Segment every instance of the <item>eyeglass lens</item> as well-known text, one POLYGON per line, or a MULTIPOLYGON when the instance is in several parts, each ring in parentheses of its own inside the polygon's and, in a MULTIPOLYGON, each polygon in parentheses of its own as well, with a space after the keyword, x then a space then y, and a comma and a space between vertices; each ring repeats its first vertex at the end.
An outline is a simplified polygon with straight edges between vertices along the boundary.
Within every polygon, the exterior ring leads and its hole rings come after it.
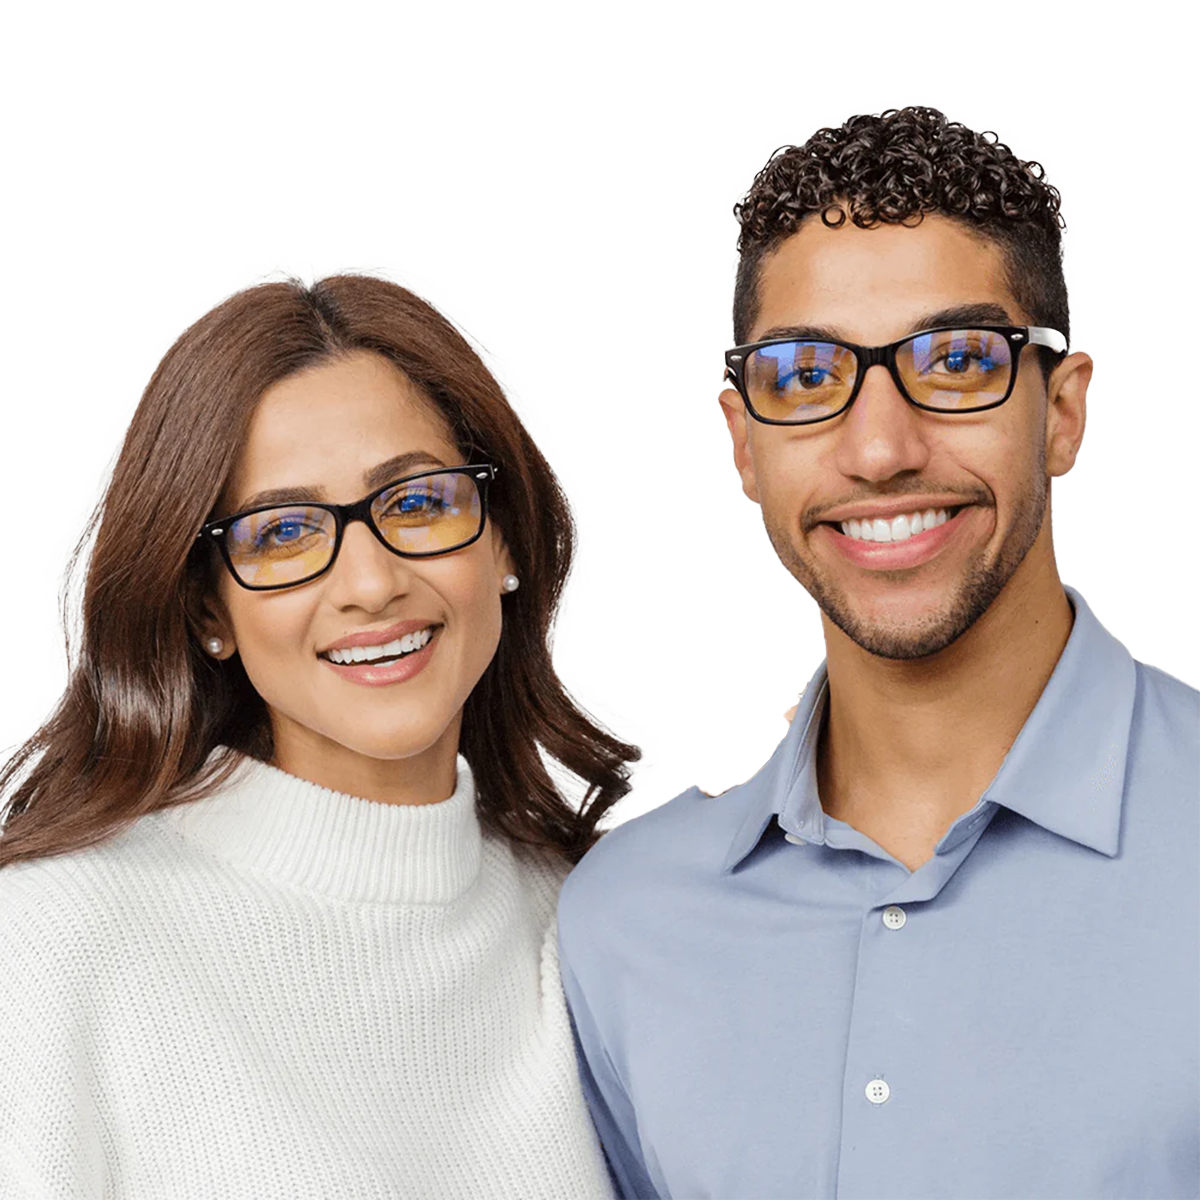
MULTIPOLYGON (((896 368, 907 396, 921 405, 948 411, 964 411, 991 406, 1007 394, 1012 368, 1012 353, 1006 337, 988 330, 964 329, 924 333, 909 339, 896 347, 896 368)), ((792 341, 772 344, 753 351, 745 362, 744 379, 753 410, 766 419, 798 423, 823 419, 843 409, 854 390, 860 365, 854 351, 833 342, 792 341)))
MULTIPOLYGON (((316 505, 294 504, 253 513, 230 523, 226 536, 226 545, 233 570, 241 581, 253 587, 280 586, 300 582, 317 575, 329 565, 338 536, 334 514, 316 505)), ((482 529, 482 505, 479 490, 470 474, 450 472, 409 479, 381 493, 371 504, 371 521, 388 545, 404 554, 427 555, 448 552, 472 541, 482 529)))

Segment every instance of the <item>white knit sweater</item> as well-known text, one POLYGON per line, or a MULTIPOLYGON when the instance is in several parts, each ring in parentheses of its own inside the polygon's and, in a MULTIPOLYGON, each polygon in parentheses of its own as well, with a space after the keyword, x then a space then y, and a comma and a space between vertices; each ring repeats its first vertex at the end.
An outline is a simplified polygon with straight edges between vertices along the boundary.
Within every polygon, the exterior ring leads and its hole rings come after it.
POLYGON ((581 1093, 557 968, 553 912, 565 868, 480 831, 470 770, 460 757, 457 790, 448 801, 424 806, 391 806, 338 794, 248 759, 220 794, 142 818, 115 839, 81 852, 0 869, 0 1198, 143 1200, 450 1198, 612 1197, 610 1185, 581 1093))

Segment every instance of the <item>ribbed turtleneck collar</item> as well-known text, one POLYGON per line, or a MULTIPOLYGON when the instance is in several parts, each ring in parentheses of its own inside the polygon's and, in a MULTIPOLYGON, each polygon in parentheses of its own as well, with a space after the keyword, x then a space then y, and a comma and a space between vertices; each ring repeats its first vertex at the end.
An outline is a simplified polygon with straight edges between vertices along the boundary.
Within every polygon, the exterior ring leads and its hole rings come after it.
POLYGON ((457 785, 450 799, 425 805, 395 805, 362 799, 325 788, 244 756, 233 778, 215 795, 168 809, 162 814, 185 836, 204 845, 225 860, 257 870, 276 879, 341 900, 393 904, 439 904, 451 901, 468 889, 479 873, 483 837, 475 809, 475 791, 469 766, 461 756, 457 760, 457 785))

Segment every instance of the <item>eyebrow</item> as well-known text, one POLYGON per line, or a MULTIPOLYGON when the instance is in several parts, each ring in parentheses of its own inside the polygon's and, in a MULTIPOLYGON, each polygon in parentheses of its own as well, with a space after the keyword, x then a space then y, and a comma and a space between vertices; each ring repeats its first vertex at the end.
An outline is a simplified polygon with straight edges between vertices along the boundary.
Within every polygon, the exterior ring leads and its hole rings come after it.
MULTIPOLYGON (((449 465, 430 452, 419 450, 395 456, 381 463, 364 473, 363 477, 368 493, 412 472, 416 468, 423 466, 443 467, 449 465)), ((241 512, 270 505, 299 502, 322 502, 328 498, 324 488, 311 486, 295 486, 264 490, 250 495, 234 508, 233 512, 241 512)))
MULTIPOLYGON (((1010 313, 1000 304, 990 302, 960 305, 921 314, 909 327, 910 333, 933 328, 950 327, 962 328, 977 325, 1010 325, 1014 323, 1010 313)), ((843 330, 836 326, 811 325, 773 326, 754 340, 763 341, 788 339, 844 342, 853 341, 843 330)))

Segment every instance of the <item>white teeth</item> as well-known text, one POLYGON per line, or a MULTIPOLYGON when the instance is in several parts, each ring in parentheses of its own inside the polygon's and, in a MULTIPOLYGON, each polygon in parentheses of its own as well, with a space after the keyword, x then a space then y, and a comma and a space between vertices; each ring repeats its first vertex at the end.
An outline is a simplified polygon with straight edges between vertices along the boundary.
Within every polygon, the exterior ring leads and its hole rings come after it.
POLYGON ((890 521, 882 519, 866 520, 852 519, 839 523, 843 533, 854 539, 872 542, 899 542, 943 524, 949 517, 946 509, 930 510, 898 516, 890 521))
POLYGON ((343 665, 386 658, 391 658, 416 651, 426 645, 432 636, 432 629, 426 628, 415 633, 409 634, 385 644, 369 646, 357 646, 328 651, 328 657, 332 662, 343 665))

